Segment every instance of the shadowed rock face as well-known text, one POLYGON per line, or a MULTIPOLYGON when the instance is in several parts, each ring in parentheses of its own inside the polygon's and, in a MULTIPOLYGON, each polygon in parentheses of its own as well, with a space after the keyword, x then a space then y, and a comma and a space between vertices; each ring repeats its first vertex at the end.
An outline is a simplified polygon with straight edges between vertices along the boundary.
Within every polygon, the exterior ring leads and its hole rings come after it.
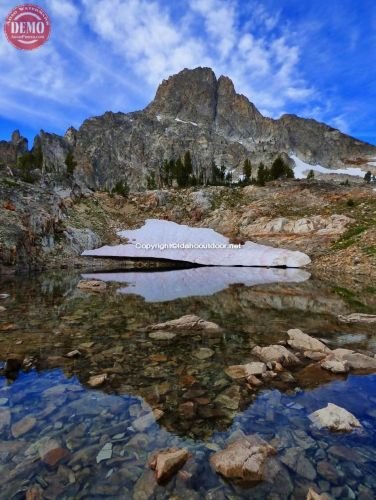
POLYGON ((11 167, 15 165, 19 156, 26 152, 28 148, 28 143, 27 139, 21 136, 18 130, 13 132, 13 133, 10 141, 0 141, 0 170, 7 166, 11 167))
POLYGON ((70 128, 63 138, 43 132, 38 139, 44 154, 46 172, 65 172, 64 157, 69 150, 73 150, 77 166, 75 175, 76 180, 92 188, 112 188, 117 181, 126 179, 131 188, 146 185, 145 176, 152 170, 156 170, 165 159, 176 158, 191 150, 194 167, 209 170, 214 159, 218 165, 241 169, 244 159, 249 157, 255 167, 261 161, 270 164, 279 153, 294 154, 306 162, 331 167, 337 167, 356 162, 368 169, 367 159, 376 157, 376 148, 346 135, 324 124, 292 115, 285 115, 277 120, 264 117, 246 97, 237 93, 231 80, 223 75, 218 78, 210 68, 198 68, 191 70, 186 69, 162 82, 157 91, 155 98, 143 111, 125 114, 108 112, 101 116, 87 119, 77 131, 70 128))

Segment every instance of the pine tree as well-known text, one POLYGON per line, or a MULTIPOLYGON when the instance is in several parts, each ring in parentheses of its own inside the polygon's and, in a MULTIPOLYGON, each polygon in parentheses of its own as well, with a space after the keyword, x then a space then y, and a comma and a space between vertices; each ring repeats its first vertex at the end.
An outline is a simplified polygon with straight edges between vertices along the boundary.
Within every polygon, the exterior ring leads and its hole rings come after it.
POLYGON ((266 181, 268 180, 269 174, 268 170, 267 170, 262 162, 261 162, 258 169, 256 183, 260 186, 265 186, 266 181))
POLYGON ((111 191, 112 194, 116 194, 120 195, 124 197, 127 197, 129 193, 129 188, 127 183, 126 180, 122 180, 124 181, 118 181, 115 185, 111 191))
POLYGON ((252 172, 252 167, 251 162, 248 158, 244 160, 243 168, 243 172, 244 178, 245 183, 249 183, 251 178, 252 172))
POLYGON ((188 183, 189 175, 188 176, 185 170, 184 164, 180 158, 178 158, 175 163, 176 179, 177 183, 179 187, 186 187, 188 183))
POLYGON ((371 181, 372 175, 371 171, 367 171, 365 175, 364 174, 364 178, 365 182, 369 184, 371 181))
POLYGON ((269 172, 270 174, 270 180, 274 180, 282 178, 294 178, 294 172, 292 168, 287 164, 284 161, 279 155, 274 161, 269 172))
POLYGON ((184 162, 183 160, 185 170, 187 175, 191 175, 193 172, 193 166, 190 151, 187 151, 184 156, 184 162))
POLYGON ((147 175, 146 179, 147 185, 147 189, 152 190, 158 189, 157 188, 157 184, 154 171, 151 171, 150 174, 147 175))
POLYGON ((75 167, 77 166, 77 162, 74 159, 73 153, 70 150, 66 156, 65 163, 68 175, 72 176, 74 172, 75 167))
POLYGON ((315 176, 313 169, 312 169, 308 172, 307 179, 308 180, 313 180, 315 176))

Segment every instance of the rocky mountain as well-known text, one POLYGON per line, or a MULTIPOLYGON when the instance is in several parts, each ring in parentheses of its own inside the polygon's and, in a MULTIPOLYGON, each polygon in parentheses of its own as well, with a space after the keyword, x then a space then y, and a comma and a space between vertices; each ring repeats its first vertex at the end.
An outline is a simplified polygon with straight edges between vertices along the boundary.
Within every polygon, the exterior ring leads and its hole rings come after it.
MULTIPOLYGON (((236 93, 232 81, 226 76, 217 77, 211 69, 202 67, 191 70, 186 69, 162 82, 153 101, 142 111, 130 113, 119 113, 107 112, 101 116, 87 119, 78 130, 70 128, 63 137, 42 131, 35 139, 33 149, 41 148, 43 155, 42 174, 56 183, 63 182, 66 177, 66 158, 69 152, 73 153, 75 163, 74 178, 78 184, 95 189, 110 189, 119 181, 126 181, 133 188, 145 188, 147 173, 158 171, 164 160, 181 157, 187 150, 191 152, 194 170, 209 171, 214 160, 216 164, 241 173, 243 161, 249 157, 255 170, 261 160, 268 166, 281 153, 293 155, 311 164, 319 164, 330 168, 354 165, 364 166, 365 171, 369 168, 368 161, 376 157, 376 147, 352 138, 325 124, 291 115, 284 115, 278 120, 264 117, 247 97, 236 93)), ((25 144, 19 135, 12 138, 12 143, 0 142, 0 158, 14 158, 25 149, 25 144)))

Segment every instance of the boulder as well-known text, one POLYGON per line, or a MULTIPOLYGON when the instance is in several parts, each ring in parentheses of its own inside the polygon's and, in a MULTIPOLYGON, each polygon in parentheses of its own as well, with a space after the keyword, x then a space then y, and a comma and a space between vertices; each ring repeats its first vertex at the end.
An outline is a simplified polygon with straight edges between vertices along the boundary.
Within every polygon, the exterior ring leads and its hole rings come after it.
POLYGON ((186 449, 172 448, 167 449, 158 451, 150 458, 149 465, 152 470, 155 470, 158 483, 162 483, 166 481, 182 467, 185 463, 189 457, 189 453, 186 449))
POLYGON ((348 362, 344 360, 342 361, 334 359, 327 359, 330 357, 326 358, 320 363, 322 368, 337 374, 346 373, 348 373, 350 369, 348 362))
POLYGON ((281 345, 273 345, 266 347, 261 347, 257 346, 252 349, 252 354, 256 356, 260 359, 266 363, 271 362, 281 363, 280 364, 285 367, 289 367, 297 365, 300 363, 299 359, 285 347, 281 345))
POLYGON ((352 414, 345 409, 331 403, 328 403, 327 407, 318 410, 310 414, 309 417, 314 426, 320 429, 326 428, 332 431, 341 432, 349 432, 357 428, 361 428, 362 427, 360 423, 353 414, 352 414))
POLYGON ((288 344, 293 348, 299 351, 309 351, 329 353, 330 349, 322 342, 304 333, 298 329, 290 329, 287 333, 289 337, 288 344))
POLYGON ((216 472, 228 479, 238 479, 250 482, 256 482, 264 480, 265 467, 268 457, 276 453, 275 449, 268 444, 256 435, 252 435, 242 439, 237 440, 228 445, 226 449, 217 452, 210 457, 210 462, 216 472))
POLYGON ((344 363, 345 361, 349 368, 350 369, 355 370, 376 371, 376 358, 359 353, 349 349, 340 348, 332 351, 330 353, 324 360, 321 364, 321 366, 330 362, 331 361, 335 361, 340 363, 344 363))

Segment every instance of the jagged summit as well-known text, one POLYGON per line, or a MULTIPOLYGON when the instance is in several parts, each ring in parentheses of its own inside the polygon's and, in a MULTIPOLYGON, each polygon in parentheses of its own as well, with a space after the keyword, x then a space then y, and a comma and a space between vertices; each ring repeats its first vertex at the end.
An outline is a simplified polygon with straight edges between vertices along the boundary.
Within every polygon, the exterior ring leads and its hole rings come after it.
POLYGON ((256 169, 260 161, 268 165, 280 154, 293 155, 306 162, 334 168, 356 164, 368 169, 375 169, 368 162, 376 159, 376 147, 350 137, 331 127, 313 120, 287 114, 276 120, 264 117, 246 96, 238 94, 231 79, 225 75, 217 78, 212 68, 201 67, 193 69, 185 69, 163 81, 159 86, 154 99, 144 110, 127 114, 107 112, 101 116, 87 119, 78 130, 71 127, 63 137, 42 132, 34 143, 42 147, 44 172, 51 173, 52 178, 63 178, 66 171, 65 161, 68 153, 73 153, 76 165, 74 173, 75 181, 93 188, 112 188, 117 182, 126 180, 131 187, 138 188, 146 185, 146 177, 153 171, 157 174, 164 160, 176 159, 187 151, 191 151, 194 168, 210 170, 214 160, 218 166, 240 171, 245 158, 249 158, 256 169))

